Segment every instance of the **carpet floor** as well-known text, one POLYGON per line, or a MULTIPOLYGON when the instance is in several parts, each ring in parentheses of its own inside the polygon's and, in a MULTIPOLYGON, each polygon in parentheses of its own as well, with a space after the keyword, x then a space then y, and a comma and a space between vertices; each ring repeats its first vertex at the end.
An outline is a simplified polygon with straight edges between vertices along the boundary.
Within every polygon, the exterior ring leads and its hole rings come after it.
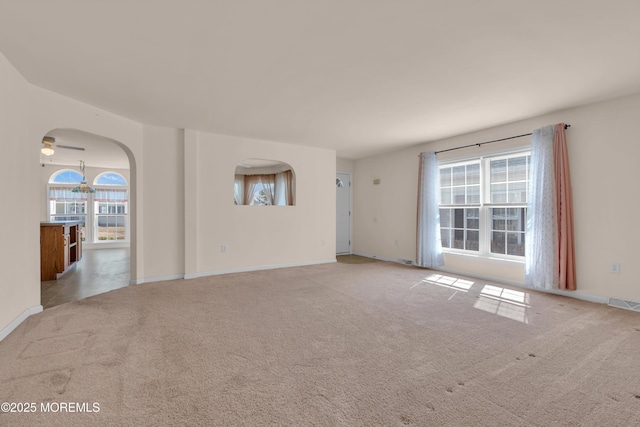
POLYGON ((0 402, 10 402, 17 412, 0 412, 0 426, 56 425, 65 426, 110 425, 152 426, 166 425, 427 426, 640 426, 640 313, 484 281, 448 276, 408 266, 378 261, 358 264, 339 263, 143 284, 60 305, 28 318, 0 344, 0 402))

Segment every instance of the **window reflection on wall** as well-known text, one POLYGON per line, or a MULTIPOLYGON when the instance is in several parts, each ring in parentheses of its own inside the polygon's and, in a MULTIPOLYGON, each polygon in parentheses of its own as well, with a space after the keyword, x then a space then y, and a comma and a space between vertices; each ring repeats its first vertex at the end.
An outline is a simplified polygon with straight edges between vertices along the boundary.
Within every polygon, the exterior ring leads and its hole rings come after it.
POLYGON ((268 206, 295 206, 295 173, 292 167, 286 163, 274 160, 258 159, 246 159, 236 165, 234 184, 234 204, 239 205, 268 206))

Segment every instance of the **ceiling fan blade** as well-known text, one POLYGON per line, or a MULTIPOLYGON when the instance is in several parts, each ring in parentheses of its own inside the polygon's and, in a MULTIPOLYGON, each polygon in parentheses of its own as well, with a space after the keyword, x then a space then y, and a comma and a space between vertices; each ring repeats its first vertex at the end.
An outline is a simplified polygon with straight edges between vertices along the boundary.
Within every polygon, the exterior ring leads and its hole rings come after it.
POLYGON ((81 147, 77 147, 71 146, 60 145, 56 144, 55 147, 60 148, 76 150, 81 151, 85 151, 85 148, 81 147))

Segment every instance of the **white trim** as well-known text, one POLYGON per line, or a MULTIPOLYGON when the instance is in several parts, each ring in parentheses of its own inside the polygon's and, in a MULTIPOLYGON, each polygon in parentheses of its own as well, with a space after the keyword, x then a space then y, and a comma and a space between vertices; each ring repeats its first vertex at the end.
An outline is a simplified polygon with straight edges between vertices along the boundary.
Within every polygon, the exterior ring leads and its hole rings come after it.
POLYGON ((342 255, 353 254, 353 210, 353 176, 352 172, 348 171, 336 171, 336 175, 339 174, 344 174, 349 175, 349 211, 350 213, 349 218, 350 226, 349 233, 350 231, 349 238, 349 252, 336 253, 336 255, 342 255))
POLYGON ((162 281, 177 280, 184 279, 186 275, 180 274, 175 275, 157 276, 146 278, 133 280, 133 279, 129 281, 129 285, 137 285, 145 283, 159 282, 162 281))
MULTIPOLYGON (((607 304, 610 298, 587 294, 576 291, 567 291, 552 289, 546 289, 534 288, 526 286, 522 283, 493 277, 484 275, 472 274, 459 270, 443 268, 432 268, 431 270, 483 280, 504 284, 532 291, 538 291, 557 295, 564 296, 595 303, 607 304)), ((401 259, 396 259, 357 252, 354 252, 354 255, 391 262, 399 263, 405 265, 415 265, 412 260, 410 264, 401 259)))
POLYGON ((364 253, 355 251, 357 252, 353 252, 353 255, 355 255, 373 259, 397 263, 405 265, 410 265, 414 266, 416 265, 414 260, 408 260, 397 258, 392 258, 364 253))
POLYGON ((257 271, 304 266, 318 265, 319 264, 335 263, 337 259, 333 258, 334 259, 316 261, 296 263, 250 267, 222 270, 218 270, 206 272, 202 272, 190 274, 185 274, 184 279, 191 279, 203 277, 237 273, 257 271))
POLYGON ((43 311, 43 305, 38 305, 29 308, 24 311, 4 328, 0 332, 0 341, 3 340, 25 320, 31 315, 39 313, 43 311))
POLYGON ((109 249, 130 248, 130 241, 124 240, 118 241, 105 241, 102 243, 94 242, 96 243, 82 242, 82 250, 94 250, 109 249))
POLYGON ((532 291, 538 291, 562 296, 571 297, 577 299, 596 303, 607 304, 610 298, 586 294, 576 291, 567 291, 552 289, 533 288, 533 287, 526 286, 522 283, 513 281, 496 278, 490 276, 474 274, 470 274, 466 272, 454 269, 438 268, 435 270, 447 273, 460 275, 468 277, 500 283, 532 291))

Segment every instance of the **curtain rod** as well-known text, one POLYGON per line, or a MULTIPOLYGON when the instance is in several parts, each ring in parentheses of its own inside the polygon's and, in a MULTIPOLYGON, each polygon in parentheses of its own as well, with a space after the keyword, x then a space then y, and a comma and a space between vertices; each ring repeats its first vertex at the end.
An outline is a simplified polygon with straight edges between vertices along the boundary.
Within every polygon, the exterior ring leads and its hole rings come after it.
MULTIPOLYGON (((464 146, 447 149, 436 151, 435 154, 467 148, 476 146, 479 147, 483 145, 498 142, 519 138, 532 135, 533 132, 529 133, 508 137, 480 143, 472 144, 464 146)), ((570 127, 569 123, 564 125, 565 130, 570 127)))

